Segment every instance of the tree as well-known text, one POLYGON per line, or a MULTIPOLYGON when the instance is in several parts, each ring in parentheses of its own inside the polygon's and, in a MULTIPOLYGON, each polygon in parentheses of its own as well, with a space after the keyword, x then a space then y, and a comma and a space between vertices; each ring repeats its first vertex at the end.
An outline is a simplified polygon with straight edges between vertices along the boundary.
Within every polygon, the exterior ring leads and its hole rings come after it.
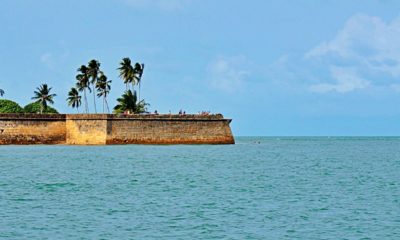
POLYGON ((134 69, 135 82, 138 84, 139 88, 139 99, 140 101, 140 97, 141 81, 144 70, 144 64, 142 63, 143 64, 136 63, 134 69))
POLYGON ((132 91, 131 90, 127 90, 121 97, 117 99, 118 104, 114 107, 115 112, 118 113, 122 113, 128 111, 132 113, 136 112, 136 103, 137 99, 136 92, 132 93, 132 91))
POLYGON ((90 112, 89 111, 89 109, 87 100, 86 89, 88 89, 90 93, 91 91, 89 84, 89 78, 88 69, 85 65, 81 65, 81 67, 76 70, 80 73, 76 75, 77 84, 76 85, 78 91, 82 92, 83 90, 84 94, 85 110, 86 113, 90 112))
POLYGON ((73 87, 69 92, 68 94, 67 103, 68 101, 68 106, 72 106, 72 108, 77 108, 77 112, 79 113, 79 107, 81 104, 81 97, 77 89, 73 87))
POLYGON ((131 90, 127 90, 121 97, 117 99, 118 103, 114 108, 114 112, 117 113, 122 113, 126 112, 135 113, 142 113, 147 111, 146 107, 150 104, 145 103, 144 100, 143 100, 138 103, 137 102, 137 98, 136 91, 132 92, 131 90))
MULTIPOLYGON (((88 74, 90 79, 90 83, 93 87, 95 90, 97 79, 98 81, 99 75, 101 73, 100 68, 100 64, 97 60, 93 59, 94 60, 89 61, 88 66, 88 74)), ((94 90, 93 93, 93 97, 95 113, 97 113, 96 102, 96 95, 94 90)))
POLYGON ((103 97, 103 113, 104 111, 104 107, 106 104, 107 112, 108 113, 109 113, 109 109, 107 100, 107 96, 109 93, 111 89, 110 83, 111 85, 112 80, 108 80, 107 76, 102 73, 101 73, 96 85, 97 90, 98 92, 97 96, 99 97, 103 97))
MULTIPOLYGON (((36 113, 40 112, 41 106, 41 104, 36 102, 34 102, 26 105, 23 109, 24 113, 36 113)), ((43 113, 56 114, 58 114, 58 111, 54 108, 50 107, 52 106, 47 106, 47 108, 43 110, 43 113)))
POLYGON ((3 89, 0 89, 0 97, 3 97, 5 93, 3 89))
POLYGON ((22 113, 24 112, 21 106, 15 102, 10 100, 4 99, 0 99, 0 113, 22 113))
POLYGON ((47 85, 48 84, 43 84, 37 88, 37 91, 34 91, 34 97, 31 98, 34 100, 38 100, 35 102, 40 103, 41 106, 40 111, 41 115, 43 112, 43 110, 47 108, 48 103, 53 104, 54 104, 53 98, 57 95, 55 94, 50 94, 50 92, 52 88, 47 85))
MULTIPOLYGON (((118 69, 120 73, 119 77, 123 80, 125 85, 126 85, 126 90, 128 90, 129 83, 132 83, 132 87, 133 86, 135 82, 135 73, 134 69, 131 64, 131 60, 128 58, 123 58, 121 62, 120 61, 120 66, 118 69)), ((134 90, 133 88, 132 90, 134 90)))

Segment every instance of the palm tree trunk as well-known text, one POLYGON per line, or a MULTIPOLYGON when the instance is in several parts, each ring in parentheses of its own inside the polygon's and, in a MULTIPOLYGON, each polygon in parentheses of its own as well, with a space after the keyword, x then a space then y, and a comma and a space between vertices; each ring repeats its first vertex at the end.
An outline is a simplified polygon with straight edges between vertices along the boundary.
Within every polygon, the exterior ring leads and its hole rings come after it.
POLYGON ((104 98, 106 105, 108 115, 110 113, 108 103, 106 98, 104 98))
POLYGON ((138 83, 139 87, 139 95, 138 93, 139 99, 139 103, 141 99, 140 98, 141 87, 141 83, 140 82, 138 83))
POLYGON ((84 89, 84 93, 85 107, 85 111, 87 114, 89 110, 88 107, 87 99, 86 94, 86 89, 84 89))
POLYGON ((95 86, 93 86, 93 94, 94 106, 95 112, 97 115, 96 103, 95 88, 95 86))

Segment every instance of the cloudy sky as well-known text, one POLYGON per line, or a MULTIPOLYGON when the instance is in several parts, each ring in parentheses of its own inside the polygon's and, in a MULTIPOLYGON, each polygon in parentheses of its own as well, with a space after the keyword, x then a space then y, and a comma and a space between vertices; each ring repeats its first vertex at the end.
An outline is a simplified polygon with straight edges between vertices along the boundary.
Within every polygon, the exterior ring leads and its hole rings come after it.
POLYGON ((319 0, 278 0, 274 1, 254 0, 247 1, 237 0, 78 0, 63 1, 43 0, 2 0, 0 10, 0 87, 6 91, 5 98, 14 100, 24 105, 30 102, 34 88, 43 83, 48 83, 57 94, 55 107, 62 112, 75 112, 67 106, 65 99, 68 91, 75 82, 76 68, 94 58, 99 60, 104 71, 113 81, 110 102, 113 106, 117 97, 122 94, 124 87, 116 69, 120 60, 126 56, 146 64, 141 95, 151 104, 150 111, 177 112, 181 109, 196 113, 203 110, 222 113, 228 118, 233 118, 232 126, 235 135, 289 136, 298 135, 314 136, 353 135, 400 135, 400 2, 392 0, 369 1, 363 0, 319 0))

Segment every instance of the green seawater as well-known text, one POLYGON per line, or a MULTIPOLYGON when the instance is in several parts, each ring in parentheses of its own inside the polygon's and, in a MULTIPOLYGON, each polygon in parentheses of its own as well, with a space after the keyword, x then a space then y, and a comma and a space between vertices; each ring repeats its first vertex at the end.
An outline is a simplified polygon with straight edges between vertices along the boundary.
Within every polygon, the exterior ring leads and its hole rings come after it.
POLYGON ((101 146, 0 146, 0 239, 400 239, 400 138, 331 138, 323 137, 311 138, 267 137, 257 138, 245 137, 236 139, 237 145, 210 145, 145 146, 137 145, 101 146))

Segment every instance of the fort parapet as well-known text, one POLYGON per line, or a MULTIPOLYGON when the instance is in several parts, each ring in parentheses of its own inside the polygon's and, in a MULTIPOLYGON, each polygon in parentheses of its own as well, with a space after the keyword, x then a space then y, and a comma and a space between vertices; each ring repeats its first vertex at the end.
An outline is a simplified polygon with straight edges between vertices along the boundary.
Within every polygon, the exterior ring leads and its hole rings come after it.
POLYGON ((209 115, 171 115, 167 114, 157 115, 149 114, 145 115, 93 114, 0 114, 0 144, 56 144, 91 145, 114 144, 234 144, 234 139, 229 125, 232 119, 224 119, 221 114, 209 115))

